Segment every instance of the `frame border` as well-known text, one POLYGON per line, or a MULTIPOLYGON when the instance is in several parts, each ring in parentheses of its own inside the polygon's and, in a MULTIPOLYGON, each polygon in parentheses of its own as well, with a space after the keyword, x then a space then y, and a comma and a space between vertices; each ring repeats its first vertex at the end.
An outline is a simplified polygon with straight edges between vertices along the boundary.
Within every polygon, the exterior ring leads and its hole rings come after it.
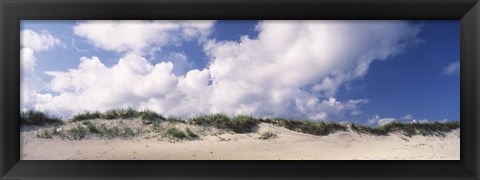
POLYGON ((480 52, 480 3, 476 0, 392 0, 388 1, 374 0, 202 0, 83 0, 0 0, 0 166, 0 179, 49 179, 68 178, 89 179, 94 178, 109 179, 149 179, 153 178, 170 179, 316 179, 322 178, 337 179, 480 179, 479 110, 480 106, 480 52), (95 19, 222 19, 273 19, 277 20, 298 19, 451 19, 460 20, 461 30, 461 70, 461 161, 455 161, 137 161, 133 160, 121 161, 20 161, 19 125, 20 67, 19 63, 20 35, 20 20, 34 20, 36 19, 49 19, 53 20, 76 19, 80 20, 95 19))

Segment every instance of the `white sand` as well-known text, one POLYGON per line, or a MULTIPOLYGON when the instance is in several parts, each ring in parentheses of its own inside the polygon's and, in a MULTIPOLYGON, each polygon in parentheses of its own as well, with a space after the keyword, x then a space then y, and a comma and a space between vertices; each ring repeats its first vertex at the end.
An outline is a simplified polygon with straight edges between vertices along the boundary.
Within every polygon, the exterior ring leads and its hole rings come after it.
POLYGON ((37 130, 25 129, 21 131, 21 160, 201 160, 285 160, 289 159, 318 160, 453 160, 460 160, 460 137, 458 129, 451 132, 445 137, 415 136, 410 138, 399 134, 392 134, 388 136, 374 136, 354 133, 350 131, 337 133, 326 136, 317 136, 295 132, 272 124, 261 123, 257 133, 241 134, 226 133, 218 135, 208 134, 201 136, 199 140, 173 142, 153 137, 149 138, 143 136, 132 139, 111 139, 89 138, 81 140, 63 140, 57 137, 50 139, 36 138, 37 130), (262 132, 270 131, 277 135, 275 139, 263 140, 258 138, 262 132))

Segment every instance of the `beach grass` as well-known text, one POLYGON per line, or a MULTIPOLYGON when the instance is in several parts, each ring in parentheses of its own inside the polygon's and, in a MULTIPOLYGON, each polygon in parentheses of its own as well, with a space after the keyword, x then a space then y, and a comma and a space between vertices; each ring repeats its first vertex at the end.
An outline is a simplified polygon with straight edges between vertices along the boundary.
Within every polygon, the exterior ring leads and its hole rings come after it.
MULTIPOLYGON (((81 123, 74 127, 69 129, 67 133, 59 132, 51 132, 47 130, 39 133, 38 137, 50 138, 59 134, 64 134, 73 139, 81 139, 85 138, 87 134, 90 134, 105 138, 130 138, 139 134, 129 127, 108 127, 104 124, 99 125, 92 122, 96 119, 104 119, 108 120, 119 119, 127 119, 140 118, 146 126, 152 125, 154 132, 159 133, 163 133, 169 137, 177 139, 195 139, 199 137, 195 132, 188 128, 185 131, 172 127, 165 129, 160 126, 160 122, 181 123, 185 123, 196 126, 211 127, 240 134, 256 132, 260 123, 267 123, 276 125, 293 131, 320 136, 325 136, 333 133, 350 129, 355 133, 381 136, 385 136, 395 132, 398 132, 406 136, 411 137, 416 135, 429 136, 446 136, 444 134, 460 127, 460 121, 423 123, 406 123, 394 122, 378 127, 373 127, 365 125, 351 123, 350 125, 341 124, 334 122, 315 122, 304 120, 299 120, 280 118, 257 118, 247 115, 239 115, 231 117, 225 114, 215 114, 194 116, 187 119, 183 119, 171 116, 167 118, 153 111, 149 110, 138 111, 131 108, 125 109, 114 109, 103 112, 85 112, 77 114, 70 119, 70 123, 74 123, 80 120, 81 123)), ((45 125, 47 124, 60 125, 64 124, 61 119, 52 117, 44 113, 37 111, 28 111, 21 114, 22 120, 22 124, 29 125, 45 125)), ((277 136, 270 132, 265 132, 260 135, 261 139, 267 139, 277 136)))
POLYGON ((291 130, 303 133, 321 136, 323 136, 340 131, 344 131, 348 128, 340 124, 333 122, 318 122, 304 121, 286 120, 281 118, 277 118, 275 122, 280 126, 288 129, 291 130))
POLYGON ((45 113, 38 111, 29 110, 20 114, 21 122, 22 125, 34 125, 38 126, 49 125, 62 125, 63 123, 63 121, 59 118, 58 118, 48 115, 45 113))
POLYGON ((411 137, 415 135, 430 136, 445 136, 445 133, 449 132, 455 129, 460 128, 460 121, 452 121, 448 122, 439 123, 441 122, 421 123, 404 123, 394 122, 378 127, 371 127, 363 125, 358 126, 352 123, 352 130, 358 133, 361 133, 375 135, 387 135, 394 132, 399 132, 406 136, 411 137))
POLYGON ((277 137, 277 135, 269 131, 261 133, 260 137, 258 138, 260 139, 264 139, 264 140, 268 139, 272 139, 277 137))

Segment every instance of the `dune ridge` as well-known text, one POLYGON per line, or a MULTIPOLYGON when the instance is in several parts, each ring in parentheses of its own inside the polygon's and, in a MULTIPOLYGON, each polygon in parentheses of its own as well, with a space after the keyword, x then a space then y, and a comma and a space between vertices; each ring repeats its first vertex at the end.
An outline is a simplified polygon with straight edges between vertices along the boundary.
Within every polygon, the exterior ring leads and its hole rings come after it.
POLYGON ((126 119, 98 119, 70 121, 61 125, 55 124, 39 126, 35 125, 25 125, 21 127, 21 160, 177 160, 314 160, 460 160, 460 129, 454 125, 449 130, 427 133, 417 132, 413 134, 407 129, 397 129, 402 126, 392 124, 388 133, 381 131, 389 128, 371 128, 350 124, 337 126, 333 124, 335 131, 330 132, 318 131, 323 124, 315 128, 314 124, 276 120, 264 120, 251 125, 248 121, 232 127, 248 127, 238 129, 232 128, 223 121, 212 124, 205 122, 187 122, 176 119, 166 119, 148 121, 141 117, 126 119))

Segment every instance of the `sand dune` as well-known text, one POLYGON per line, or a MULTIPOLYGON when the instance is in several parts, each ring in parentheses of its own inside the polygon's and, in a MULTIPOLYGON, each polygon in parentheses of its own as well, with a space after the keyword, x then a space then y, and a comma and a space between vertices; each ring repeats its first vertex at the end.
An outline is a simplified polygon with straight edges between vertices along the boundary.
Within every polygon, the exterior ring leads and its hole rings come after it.
MULTIPOLYGON (((107 139, 95 137, 90 137, 80 140, 63 139, 59 137, 47 138, 38 138, 37 134, 42 130, 41 128, 23 127, 21 133, 21 160, 28 160, 301 160, 431 160, 460 160, 460 136, 459 129, 452 131, 445 137, 419 136, 407 137, 398 133, 394 133, 387 136, 376 136, 356 133, 352 131, 343 131, 325 136, 318 136, 296 132, 269 123, 261 123, 255 133, 237 134, 219 130, 213 128, 197 127, 184 124, 174 124, 181 129, 188 126, 200 135, 199 139, 191 140, 174 141, 162 137, 146 134, 128 139, 107 139), (271 139, 259 139, 260 134, 268 131, 274 133, 278 137, 271 139)), ((136 121, 128 121, 140 129, 145 128, 142 124, 136 121)))

